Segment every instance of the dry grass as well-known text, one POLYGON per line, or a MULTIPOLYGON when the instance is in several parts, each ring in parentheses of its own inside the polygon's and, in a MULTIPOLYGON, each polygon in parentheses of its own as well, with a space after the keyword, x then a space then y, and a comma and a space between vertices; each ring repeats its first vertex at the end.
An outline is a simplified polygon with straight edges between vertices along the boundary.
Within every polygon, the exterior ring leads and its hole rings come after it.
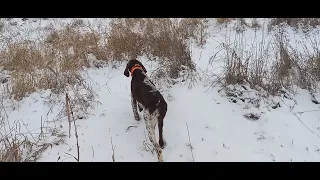
POLYGON ((288 45, 282 33, 276 34, 275 42, 265 42, 264 37, 256 42, 254 42, 248 50, 242 40, 243 32, 236 32, 237 37, 233 43, 227 42, 225 46, 225 62, 224 81, 225 85, 234 84, 244 84, 249 83, 252 88, 262 88, 272 95, 276 94, 282 87, 289 88, 293 84, 291 80, 293 75, 292 72, 295 66, 295 63, 289 54, 288 45), (227 44, 235 44, 232 46, 227 44), (271 54, 272 51, 275 54, 271 54))
POLYGON ((217 23, 220 24, 227 24, 234 20, 236 18, 216 18, 217 23))
POLYGON ((318 39, 319 39, 317 34, 309 35, 303 42, 299 42, 305 47, 303 51, 291 46, 284 30, 284 27, 275 32, 273 40, 266 43, 263 36, 258 46, 253 44, 249 50, 241 40, 243 35, 241 31, 236 32, 236 37, 234 42, 224 42, 225 58, 224 85, 235 84, 242 84, 249 83, 252 88, 261 88, 270 94, 274 95, 280 92, 282 88, 284 88, 292 92, 294 91, 293 87, 297 86, 312 91, 318 89, 317 84, 320 79, 320 60, 320 51, 318 39))
POLYGON ((111 30, 107 38, 107 50, 110 58, 114 60, 130 59, 145 55, 151 60, 157 60, 160 64, 160 66, 165 66, 169 77, 173 78, 177 78, 181 70, 181 66, 184 66, 193 70, 196 69, 192 61, 190 53, 190 40, 195 41, 200 46, 205 43, 207 36, 206 30, 207 26, 207 21, 204 19, 184 19, 180 20, 174 19, 153 18, 133 19, 127 18, 129 19, 114 19, 111 23, 111 30))
POLYGON ((56 129, 49 128, 43 126, 47 123, 41 121, 40 133, 31 133, 22 121, 16 121, 11 125, 2 113, 2 123, 0 127, 0 162, 36 162, 40 158, 42 153, 48 148, 53 145, 57 145, 64 142, 64 139, 66 135, 60 132, 56 129), (47 136, 55 136, 56 138, 50 143, 46 143, 45 140, 47 136), (24 126, 27 132, 21 132, 22 126, 24 126))
POLYGON ((208 20, 204 19, 165 19, 149 18, 134 19, 126 18, 124 19, 113 19, 110 24, 111 30, 107 34, 106 43, 101 43, 103 36, 90 27, 91 31, 81 32, 79 28, 84 26, 83 20, 75 20, 64 28, 59 31, 51 27, 46 29, 50 34, 41 41, 36 43, 32 41, 23 40, 12 42, 7 39, 7 45, 0 53, 0 66, 11 72, 12 80, 11 94, 16 100, 20 100, 27 95, 38 90, 51 89, 56 93, 65 93, 67 85, 73 85, 79 83, 82 79, 79 72, 83 67, 88 67, 92 66, 92 60, 89 55, 92 54, 99 60, 110 61, 118 61, 146 56, 151 60, 157 60, 168 77, 175 78, 180 76, 179 72, 185 69, 195 70, 195 66, 191 58, 190 51, 190 40, 202 47, 206 42, 208 35, 206 30, 208 26, 208 20))
POLYGON ((4 24, 0 18, 0 33, 3 32, 4 24))
POLYGON ((240 32, 245 30, 245 28, 251 28, 257 30, 261 28, 261 23, 260 25, 257 19, 258 18, 252 18, 252 19, 251 23, 247 23, 244 18, 215 18, 217 23, 217 24, 227 26, 232 22, 236 22, 235 29, 240 32))
POLYGON ((304 32, 306 33, 310 30, 319 26, 320 24, 320 18, 271 18, 271 19, 268 25, 268 29, 271 30, 275 28, 280 26, 287 25, 295 29, 296 30, 300 29, 304 32))
POLYGON ((0 66, 11 72, 12 81, 11 94, 16 100, 20 100, 28 94, 40 90, 50 89, 55 93, 64 93, 67 86, 77 84, 83 80, 79 71, 84 67, 90 67, 90 63, 87 55, 91 53, 97 56, 102 53, 98 45, 99 35, 95 32, 82 34, 75 28, 68 27, 60 31, 55 31, 46 39, 42 42, 36 44, 36 43, 29 41, 25 41, 12 43, 8 42, 8 46, 1 52, 0 51, 2 61, 0 61, 0 66))

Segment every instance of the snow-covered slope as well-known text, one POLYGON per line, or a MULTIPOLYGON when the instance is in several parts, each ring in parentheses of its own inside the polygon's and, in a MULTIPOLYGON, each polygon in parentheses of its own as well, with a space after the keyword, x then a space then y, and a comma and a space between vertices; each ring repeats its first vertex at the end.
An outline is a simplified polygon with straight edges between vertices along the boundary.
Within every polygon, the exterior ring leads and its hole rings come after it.
MULTIPOLYGON (((208 82, 207 76, 220 73, 220 62, 214 62, 213 66, 208 66, 209 59, 217 50, 219 41, 224 40, 223 36, 218 33, 207 41, 205 49, 193 48, 193 58, 197 65, 201 79, 190 89, 187 83, 178 83, 171 88, 160 87, 168 103, 168 110, 164 123, 164 138, 167 144, 163 152, 164 162, 183 161, 310 161, 320 161, 320 105, 312 102, 312 98, 306 90, 298 89, 296 95, 288 94, 284 97, 275 97, 263 98, 258 91, 242 86, 229 86, 229 95, 220 86, 209 87, 212 81, 208 82), (260 115, 259 120, 249 119, 244 116, 249 113, 260 115), (237 97, 230 97, 230 91, 238 94, 237 97)), ((124 77, 123 72, 125 64, 119 64, 117 69, 108 64, 102 68, 92 68, 84 70, 83 76, 90 85, 94 93, 95 99, 85 118, 77 118, 76 123, 78 136, 79 156, 79 161, 113 161, 112 156, 116 162, 129 161, 158 161, 146 134, 144 121, 135 122, 131 108, 130 91, 130 78, 124 77)), ((19 126, 19 134, 24 134, 31 140, 33 139, 46 147, 38 161, 76 161, 77 154, 77 143, 73 121, 71 128, 71 137, 69 137, 69 125, 66 115, 61 111, 64 107, 64 95, 54 98, 58 100, 55 104, 48 101, 51 94, 49 90, 32 94, 13 106, 11 101, 3 101, 6 116, 5 127, 19 126), (40 133, 43 137, 39 138, 40 133)), ((151 74, 155 67, 145 60, 141 59, 151 74)), ((10 132, 8 127, 6 133, 10 132)))

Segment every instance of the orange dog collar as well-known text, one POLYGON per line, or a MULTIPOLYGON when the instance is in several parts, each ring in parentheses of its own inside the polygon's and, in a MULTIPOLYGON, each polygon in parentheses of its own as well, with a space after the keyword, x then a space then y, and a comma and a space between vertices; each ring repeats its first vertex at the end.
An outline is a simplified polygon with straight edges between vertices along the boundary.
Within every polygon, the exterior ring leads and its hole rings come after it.
POLYGON ((141 66, 139 64, 135 64, 131 69, 130 73, 131 71, 131 76, 133 76, 133 72, 137 69, 139 69, 143 70, 141 66))

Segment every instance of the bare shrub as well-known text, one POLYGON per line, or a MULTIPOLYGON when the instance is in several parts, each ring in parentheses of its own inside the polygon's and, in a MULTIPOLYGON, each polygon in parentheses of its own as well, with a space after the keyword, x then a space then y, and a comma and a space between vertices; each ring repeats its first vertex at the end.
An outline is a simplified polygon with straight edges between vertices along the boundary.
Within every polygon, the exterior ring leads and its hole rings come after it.
POLYGON ((230 39, 228 38, 225 43, 221 44, 224 49, 225 53, 225 64, 224 79, 226 84, 236 84, 240 83, 240 84, 248 80, 248 76, 249 58, 247 58, 245 53, 244 52, 244 44, 240 41, 238 40, 243 37, 243 33, 236 32, 236 37, 233 43, 229 43, 230 39))
POLYGON ((265 41, 263 36, 260 42, 255 39, 254 43, 249 47, 246 46, 243 41, 243 32, 236 32, 236 40, 232 43, 227 42, 223 44, 226 52, 225 57, 225 64, 224 79, 225 85, 234 84, 244 84, 249 83, 252 88, 262 88, 271 94, 274 94, 279 91, 282 87, 289 88, 292 86, 293 73, 295 65, 293 59, 289 53, 288 46, 283 33, 276 34, 276 42, 270 43, 265 41), (270 48, 274 50, 275 55, 273 59, 270 55, 270 48), (269 46, 274 45, 276 46, 269 46))
POLYGON ((303 50, 297 49, 300 47, 294 47, 290 45, 290 42, 284 27, 280 27, 278 31, 274 31, 273 38, 270 42, 265 43, 264 37, 260 42, 259 45, 252 45, 249 51, 243 42, 242 31, 236 31, 235 41, 231 43, 227 41, 223 44, 225 56, 224 85, 237 84, 244 84, 249 83, 252 88, 263 90, 272 95, 275 95, 285 89, 294 93, 294 87, 298 86, 305 89, 312 91, 316 90, 320 77, 320 60, 318 31, 313 34, 309 33, 301 42, 297 44, 302 45, 303 50), (271 54, 272 51, 275 54, 271 54))
POLYGON ((296 78, 296 83, 302 88, 307 89, 311 91, 318 89, 317 84, 320 80, 320 48, 318 44, 319 44, 319 38, 317 33, 315 33, 315 34, 307 36, 307 38, 302 42, 303 46, 303 50, 302 51, 294 50, 292 52, 292 57, 293 57, 297 67, 297 72, 298 76, 296 78))
POLYGON ((41 126, 39 129, 39 133, 31 133, 30 131, 26 132, 21 132, 21 124, 25 124, 23 122, 21 123, 18 121, 14 121, 14 123, 10 125, 9 121, 5 117, 7 116, 1 116, 4 123, 0 127, 0 162, 36 162, 41 156, 44 151, 49 147, 53 145, 57 145, 64 142, 65 134, 58 131, 58 129, 54 129, 47 127, 43 127, 46 123, 41 121, 41 126), (45 140, 47 136, 55 136, 54 140, 48 143, 45 140))
POLYGON ((253 43, 252 48, 251 55, 249 56, 251 60, 249 64, 249 70, 248 70, 250 74, 248 75, 249 77, 248 81, 249 81, 252 87, 257 87, 255 86, 264 87, 266 82, 266 78, 268 77, 268 61, 270 56, 269 51, 270 46, 270 42, 265 42, 264 37, 262 37, 261 42, 262 43, 257 43, 255 46, 253 43))
POLYGON ((292 86, 295 85, 307 90, 312 91, 318 89, 317 84, 320 80, 319 72, 320 68, 319 57, 320 57, 319 41, 318 43, 317 32, 314 36, 307 35, 307 40, 300 42, 303 46, 303 50, 301 51, 289 45, 285 37, 281 35, 276 39, 279 46, 279 59, 274 66, 274 71, 272 71, 273 78, 278 79, 278 84, 285 88, 289 90, 292 89, 292 86))
POLYGON ((274 79, 273 84, 273 85, 277 87, 273 87, 273 94, 275 90, 276 92, 280 86, 282 86, 289 89, 289 86, 293 84, 290 83, 292 83, 291 79, 293 76, 292 72, 294 67, 294 63, 292 58, 289 53, 288 50, 287 42, 285 42, 285 38, 282 32, 281 32, 278 37, 276 37, 278 48, 276 53, 278 53, 278 57, 273 65, 271 73, 272 73, 274 79))
POLYGON ((231 53, 231 56, 227 57, 227 62, 226 66, 227 66, 225 78, 226 83, 229 84, 234 84, 243 83, 248 77, 247 78, 248 70, 248 60, 247 62, 243 62, 241 58, 237 55, 236 51, 233 50, 231 53))

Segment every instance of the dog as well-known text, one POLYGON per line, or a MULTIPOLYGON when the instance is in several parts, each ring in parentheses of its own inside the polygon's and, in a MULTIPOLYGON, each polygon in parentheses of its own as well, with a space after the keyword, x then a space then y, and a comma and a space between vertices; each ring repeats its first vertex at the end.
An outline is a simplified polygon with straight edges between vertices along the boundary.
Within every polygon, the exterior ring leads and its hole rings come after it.
POLYGON ((167 111, 167 104, 164 98, 153 83, 146 74, 147 70, 146 69, 141 62, 135 59, 131 59, 127 64, 123 74, 128 78, 130 73, 132 77, 131 84, 131 101, 134 117, 136 121, 140 121, 140 117, 137 110, 137 105, 138 105, 140 113, 143 109, 143 114, 149 139, 153 145, 156 149, 157 154, 159 162, 163 162, 162 150, 165 146, 165 142, 163 138, 163 121, 166 115, 167 111), (156 124, 158 124, 159 134, 159 144, 156 140, 155 129, 156 124))

